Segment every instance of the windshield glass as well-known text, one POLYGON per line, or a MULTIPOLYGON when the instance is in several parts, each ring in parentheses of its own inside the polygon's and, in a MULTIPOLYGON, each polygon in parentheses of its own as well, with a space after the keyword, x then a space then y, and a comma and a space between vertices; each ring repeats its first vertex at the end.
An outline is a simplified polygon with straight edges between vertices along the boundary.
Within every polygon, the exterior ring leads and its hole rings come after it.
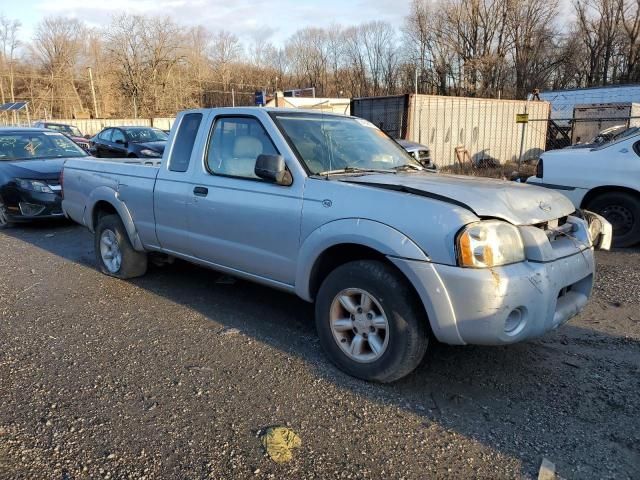
POLYGON ((632 127, 625 130, 619 134, 612 138, 596 146, 591 150, 600 150, 609 147, 627 139, 630 137, 640 135, 640 127, 632 127))
POLYGON ((63 133, 72 136, 81 137, 82 135, 78 128, 74 126, 70 125, 51 124, 47 124, 46 127, 47 129, 63 133))
POLYGON ((139 143, 144 142, 165 141, 168 139, 168 135, 164 132, 162 130, 150 128, 133 128, 129 129, 124 130, 126 134, 127 138, 130 142, 139 143))
POLYGON ((391 170, 406 166, 421 169, 420 164, 383 132, 372 124, 364 120, 333 115, 276 113, 275 118, 311 174, 320 174, 342 170, 391 170))
POLYGON ((88 156, 85 152, 72 141, 60 133, 54 132, 10 132, 6 133, 0 133, 0 161, 5 161, 35 159, 39 159, 81 157, 88 156))

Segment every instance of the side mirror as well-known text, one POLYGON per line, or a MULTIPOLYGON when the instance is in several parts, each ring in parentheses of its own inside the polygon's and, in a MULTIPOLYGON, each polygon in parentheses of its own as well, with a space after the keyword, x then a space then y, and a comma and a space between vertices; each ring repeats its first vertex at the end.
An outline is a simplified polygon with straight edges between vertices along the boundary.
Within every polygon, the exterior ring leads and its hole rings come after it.
POLYGON ((91 139, 92 137, 91 135, 87 134, 86 133, 83 137, 86 139, 91 139))
POLYGON ((127 143, 123 140, 121 139, 117 139, 113 142, 117 144, 125 145, 127 143))
POLYGON ((291 185, 292 181, 291 174, 287 171, 284 159, 281 155, 274 155, 262 154, 257 157, 254 172, 259 178, 276 183, 280 185, 291 185))

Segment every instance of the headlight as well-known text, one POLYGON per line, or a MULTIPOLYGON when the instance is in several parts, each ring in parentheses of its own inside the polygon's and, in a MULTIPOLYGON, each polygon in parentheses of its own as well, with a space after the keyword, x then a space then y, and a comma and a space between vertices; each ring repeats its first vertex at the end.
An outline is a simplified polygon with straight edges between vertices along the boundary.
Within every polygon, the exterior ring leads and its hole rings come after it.
POLYGON ((523 241, 517 228, 509 223, 495 220, 491 220, 473 223, 464 228, 457 237, 458 262, 461 267, 482 268, 499 266, 523 261, 525 258, 523 241))
POLYGON ((53 193, 52 189, 44 182, 36 180, 22 179, 16 179, 16 183, 20 189, 33 191, 41 193, 53 193))
POLYGON ((150 157, 161 157, 162 155, 161 153, 154 151, 150 149, 142 149, 140 153, 145 156, 150 157))

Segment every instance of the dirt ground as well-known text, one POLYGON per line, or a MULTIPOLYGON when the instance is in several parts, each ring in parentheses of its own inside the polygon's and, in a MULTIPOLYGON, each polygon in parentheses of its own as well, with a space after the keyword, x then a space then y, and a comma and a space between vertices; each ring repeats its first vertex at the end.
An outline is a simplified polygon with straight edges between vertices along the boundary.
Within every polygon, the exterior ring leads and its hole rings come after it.
POLYGON ((391 385, 369 384, 349 377, 336 370, 324 357, 314 331, 311 306, 291 296, 241 281, 231 282, 213 272, 182 263, 152 270, 144 277, 128 283, 107 277, 96 271, 91 234, 79 227, 67 223, 12 228, 0 234, 0 479, 161 478, 320 478, 422 479, 429 478, 535 478, 543 456, 554 463, 561 478, 640 479, 640 250, 598 253, 598 283, 591 303, 579 317, 539 340, 506 347, 452 347, 432 343, 423 365, 409 377, 391 385), (287 425, 297 432, 303 442, 290 463, 278 465, 265 456, 259 434, 271 425, 287 425))

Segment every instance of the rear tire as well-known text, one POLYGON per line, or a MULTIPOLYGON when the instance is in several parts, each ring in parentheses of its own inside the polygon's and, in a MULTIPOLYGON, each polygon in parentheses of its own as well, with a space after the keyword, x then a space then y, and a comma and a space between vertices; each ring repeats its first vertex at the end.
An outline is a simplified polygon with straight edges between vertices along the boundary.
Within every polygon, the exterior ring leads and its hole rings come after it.
POLYGON ((625 192, 610 192, 599 195, 589 202, 586 208, 602 216, 612 223, 613 229, 613 246, 618 247, 628 247, 640 242, 640 196, 635 195, 625 192))
POLYGON ((420 302, 407 280, 390 266, 379 261, 363 260, 342 265, 329 274, 322 284, 316 299, 316 325, 321 345, 333 363, 349 375, 369 381, 390 382, 400 379, 414 370, 424 357, 428 343, 428 320, 420 302))
POLYGON ((128 235, 120 218, 118 215, 106 215, 99 220, 94 237, 96 258, 101 271, 107 275, 122 279, 134 278, 146 274, 148 259, 146 253, 134 250, 129 240, 128 235))

